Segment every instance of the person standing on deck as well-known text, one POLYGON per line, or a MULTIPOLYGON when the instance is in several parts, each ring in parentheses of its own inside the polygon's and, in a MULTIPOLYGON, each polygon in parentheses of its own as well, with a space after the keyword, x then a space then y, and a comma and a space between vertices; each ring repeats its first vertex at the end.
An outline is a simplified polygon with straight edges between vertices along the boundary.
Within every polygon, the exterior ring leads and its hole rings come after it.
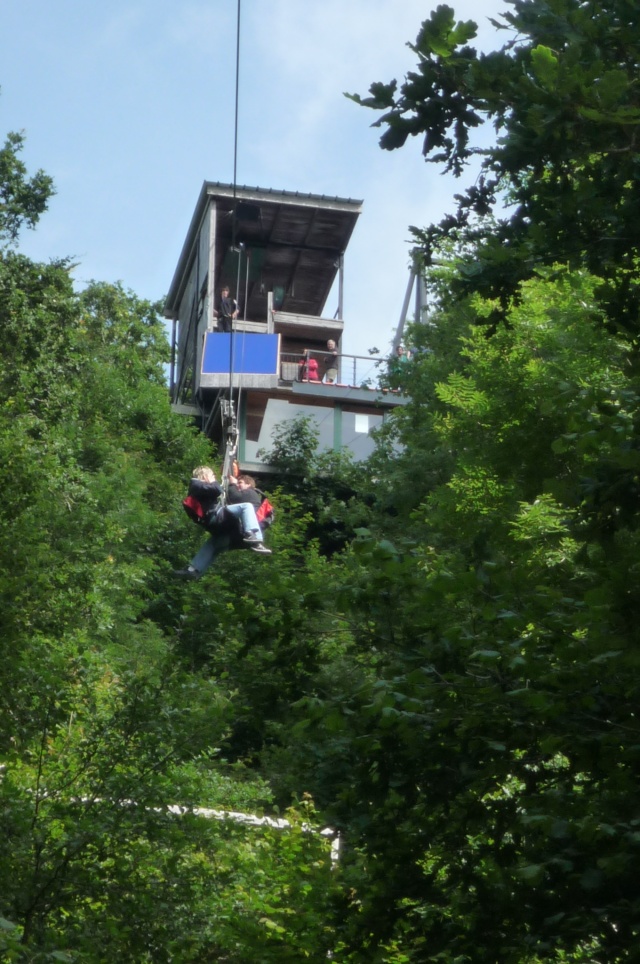
POLYGON ((336 343, 332 338, 327 341, 327 351, 325 354, 325 372, 324 379, 325 383, 336 383, 338 376, 338 353, 336 343))
POLYGON ((223 332, 232 332, 233 322, 238 317, 238 306, 236 300, 230 296, 229 286, 224 285, 221 290, 219 299, 216 307, 214 313, 218 320, 219 330, 223 332))

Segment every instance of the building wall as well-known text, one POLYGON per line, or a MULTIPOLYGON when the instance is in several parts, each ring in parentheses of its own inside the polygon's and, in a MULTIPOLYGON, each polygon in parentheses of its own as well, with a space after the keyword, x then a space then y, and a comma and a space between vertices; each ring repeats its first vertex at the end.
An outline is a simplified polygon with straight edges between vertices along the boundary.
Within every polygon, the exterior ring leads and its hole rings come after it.
POLYGON ((268 451, 273 447, 273 430, 299 416, 308 417, 318 432, 319 450, 337 450, 347 447, 356 461, 367 458, 374 450, 372 431, 382 425, 384 415, 379 409, 367 408, 346 403, 340 404, 327 400, 324 405, 316 399, 305 401, 283 397, 270 397, 266 393, 248 392, 244 395, 240 417, 240 433, 239 456, 242 463, 260 463, 263 459, 257 455, 260 450, 268 451))
POLYGON ((189 265, 185 286, 178 308, 178 356, 180 360, 180 401, 186 401, 184 394, 187 389, 190 400, 199 382, 204 335, 213 316, 211 299, 210 280, 211 217, 208 211, 197 236, 193 254, 189 265))

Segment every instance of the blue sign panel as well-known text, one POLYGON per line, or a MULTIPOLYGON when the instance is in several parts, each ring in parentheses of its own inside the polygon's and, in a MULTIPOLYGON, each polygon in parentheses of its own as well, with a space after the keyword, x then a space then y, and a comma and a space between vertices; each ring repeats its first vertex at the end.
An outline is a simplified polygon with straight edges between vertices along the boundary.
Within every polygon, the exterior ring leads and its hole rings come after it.
POLYGON ((249 333, 240 331, 231 333, 206 332, 202 361, 202 374, 224 374, 232 371, 236 374, 254 374, 277 375, 278 369, 280 336, 276 334, 249 333))

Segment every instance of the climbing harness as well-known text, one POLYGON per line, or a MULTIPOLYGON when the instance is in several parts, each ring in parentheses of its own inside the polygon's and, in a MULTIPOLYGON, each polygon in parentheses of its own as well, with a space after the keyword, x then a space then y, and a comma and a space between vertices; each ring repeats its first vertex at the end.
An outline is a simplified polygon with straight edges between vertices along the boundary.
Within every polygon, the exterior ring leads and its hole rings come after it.
MULTIPOLYGON (((223 489, 222 500, 222 506, 226 505, 228 490, 228 482, 232 467, 237 455, 238 433, 234 402, 232 398, 230 388, 230 398, 221 400, 221 411, 223 434, 224 454, 221 480, 223 489)), ((232 384, 232 372, 230 379, 232 384)))

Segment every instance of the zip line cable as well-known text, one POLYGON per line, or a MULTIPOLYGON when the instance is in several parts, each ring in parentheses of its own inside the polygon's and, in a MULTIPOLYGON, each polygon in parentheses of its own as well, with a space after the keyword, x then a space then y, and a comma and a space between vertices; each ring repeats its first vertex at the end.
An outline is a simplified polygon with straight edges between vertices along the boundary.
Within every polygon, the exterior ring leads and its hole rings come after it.
MULTIPOLYGON (((236 453, 238 434, 233 400, 234 352, 234 320, 232 311, 229 345, 229 390, 227 404, 221 406, 225 447, 222 474, 223 499, 226 504, 229 476, 236 453)), ((231 221, 231 250, 238 255, 238 264, 235 303, 237 307, 238 302, 243 245, 236 244, 237 213, 237 168, 238 146, 239 86, 241 0, 237 0, 236 47, 235 106, 234 121, 233 195, 231 221)))
MULTIPOLYGON (((231 221, 231 250, 237 257, 237 269, 235 299, 236 308, 239 303, 243 253, 245 260, 245 297, 243 311, 243 320, 246 324, 246 312, 248 296, 250 265, 250 255, 243 242, 237 242, 237 179, 238 157, 240 57, 241 0, 237 0, 236 41, 233 165, 233 187, 231 221)), ((231 323, 229 353, 229 377, 228 400, 225 404, 221 397, 220 407, 225 445, 222 474, 223 498, 226 504, 229 474, 237 454, 238 434, 236 412, 239 413, 242 396, 242 375, 245 347, 246 325, 243 330, 237 404, 234 411, 233 388, 236 350, 235 341, 234 320, 232 316, 231 323)), ((321 426, 329 417, 328 413, 318 422, 321 426)))
MULTIPOLYGON (((237 169, 238 147, 239 109, 239 83, 240 61, 240 36, 241 0, 237 0, 236 49, 235 92, 234 127, 233 185, 231 237, 231 250, 238 255, 238 265, 235 298, 238 305, 242 249, 236 243, 237 219, 237 169)), ((231 325, 230 350, 230 368, 229 401, 231 406, 232 404, 234 358, 233 354, 234 342, 233 331, 234 325, 232 316, 231 325)))
MULTIPOLYGON (((236 252, 237 208, 237 168, 238 150, 239 86, 240 54, 240 34, 241 0, 237 0, 236 47, 234 130, 233 177, 233 190, 231 224, 231 249, 234 253, 238 253, 238 275, 236 287, 236 305, 239 292, 240 264, 241 260, 240 253, 236 252)), ((233 316, 231 326, 230 351, 230 364, 229 401, 232 405, 233 369, 233 316)))
POLYGON ((238 134, 239 96, 239 76, 240 54, 240 28, 241 0, 237 0, 236 52, 235 104, 234 133, 234 151, 233 174, 233 198, 232 221, 232 247, 235 247, 236 229, 236 201, 237 179, 238 134))

